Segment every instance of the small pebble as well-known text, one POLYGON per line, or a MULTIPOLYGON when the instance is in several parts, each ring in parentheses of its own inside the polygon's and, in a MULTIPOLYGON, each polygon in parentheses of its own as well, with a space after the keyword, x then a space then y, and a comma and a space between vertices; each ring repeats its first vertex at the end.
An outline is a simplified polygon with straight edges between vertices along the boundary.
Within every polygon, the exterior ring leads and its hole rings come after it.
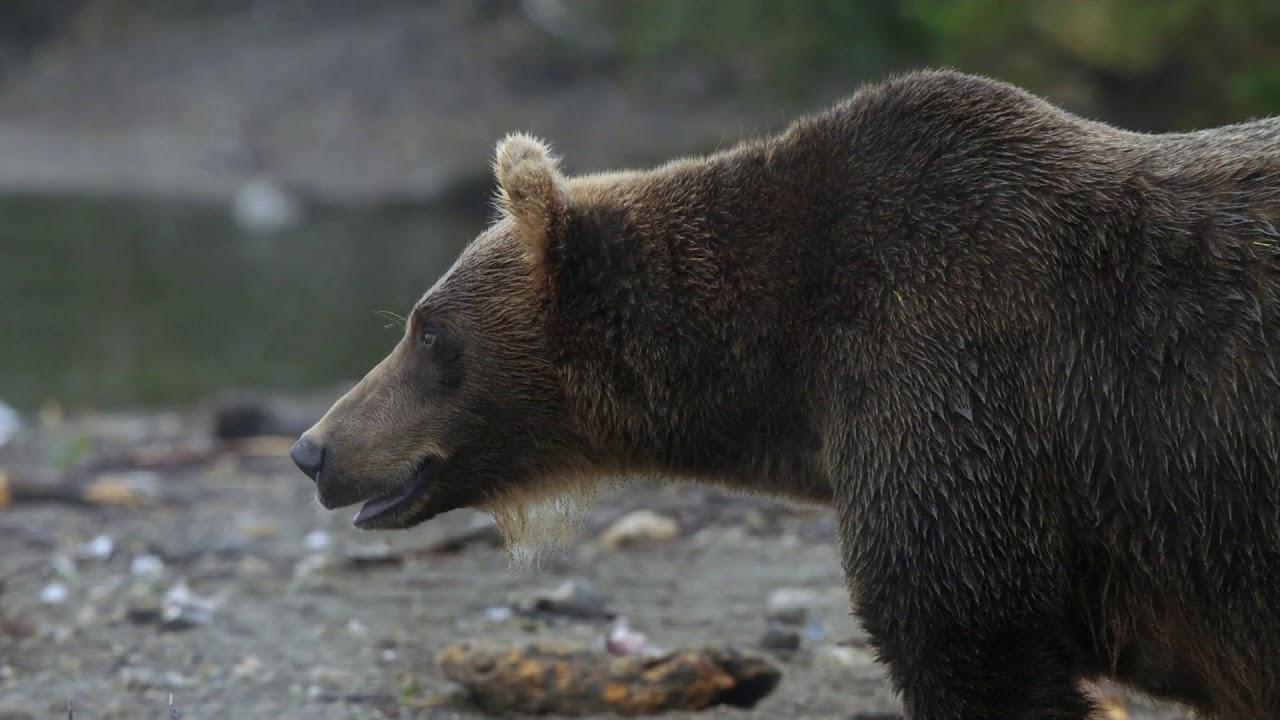
POLYGON ((158 623, 162 616, 162 608, 160 603, 147 599, 138 599, 131 603, 126 610, 125 617, 129 622, 136 624, 143 624, 158 623))
POLYGON ((47 585, 40 591, 40 600, 45 603, 50 604, 59 604, 63 603, 67 600, 69 593, 67 586, 63 583, 55 582, 47 585))
POLYGON ((652 644, 645 634, 631 629, 625 617, 619 617, 615 621, 606 638, 605 646, 607 651, 613 655, 628 656, 657 657, 663 655, 664 651, 652 644))
POLYGON ((164 672, 148 668, 126 667, 121 671, 120 676, 126 687, 136 690, 142 690, 155 688, 162 689, 177 689, 190 687, 195 684, 194 680, 172 671, 164 672))
POLYGON ((112 555, 114 548, 114 540, 108 535, 102 534, 83 544, 76 551, 76 556, 81 559, 107 559, 112 555))
POLYGON ((621 516, 600 534, 599 543, 604 549, 613 550, 640 544, 670 541, 680 534, 679 524, 673 519, 648 510, 639 510, 621 516))
POLYGON ((317 530, 308 533, 303 540, 303 544, 306 550, 310 552, 322 552, 328 549, 331 544, 331 537, 329 533, 324 531, 317 530))
POLYGON ((165 594, 160 620, 161 629, 167 631, 180 631, 212 623, 215 604, 212 600, 198 596, 192 592, 185 581, 179 581, 165 594))
POLYGON ((272 566, 264 559, 251 555, 247 555, 238 562, 238 572, 242 575, 249 577, 262 577, 272 575, 272 566))
POLYGON ((72 578, 76 576, 78 572, 75 562, 71 557, 61 554, 52 556, 51 563, 54 570, 61 576, 67 578, 72 578))
POLYGON ((549 591, 542 591, 518 600, 515 604, 515 611, 528 615, 546 615, 577 619, 597 619, 612 618, 615 614, 607 610, 605 600, 596 590, 594 584, 583 578, 571 578, 556 588, 549 591))
POLYGON ((348 544, 345 549, 344 556, 349 566, 353 568, 371 568, 403 564, 404 560, 403 554, 396 551, 386 542, 373 542, 372 543, 348 544))
POLYGON ((807 589, 789 588, 780 588, 769 594, 766 603, 766 616, 770 621, 791 625, 804 625, 809 615, 820 605, 820 599, 817 593, 807 589))
POLYGON ((801 634, 793 627, 771 622, 760 640, 761 647, 769 650, 787 653, 793 652, 799 649, 802 643, 801 634))
POLYGON ((295 580, 300 580, 308 577, 330 566, 331 562, 327 556, 322 554, 312 554, 304 557, 294 565, 293 576, 295 580))
POLYGON ((163 560, 158 556, 151 554, 143 554, 134 557, 131 561, 130 566, 130 574, 136 577, 154 577, 163 573, 165 566, 163 560))
POLYGON ((864 650, 844 645, 829 645, 818 649, 815 653, 815 666, 820 670, 833 676, 846 677, 851 674, 873 672, 875 661, 871 654, 864 650))
POLYGON ((251 540, 259 541, 273 538, 279 535, 279 530, 277 526, 268 521, 253 518, 243 521, 240 525, 240 531, 245 536, 251 540))
POLYGON ((232 669, 232 675, 238 678, 251 678, 257 676, 262 668, 262 662, 256 656, 248 655, 243 658, 241 662, 232 669))
POLYGON ((21 423, 17 411, 0 400, 0 447, 5 446, 17 433, 21 426, 21 423))
POLYGON ((81 607, 79 611, 76 615, 76 623, 83 627, 91 627, 99 624, 101 616, 97 607, 91 604, 88 604, 81 607))
POLYGON ((160 626, 162 630, 172 632, 181 631, 208 624, 212 621, 212 615, 207 611, 196 607, 167 605, 162 609, 160 626))
POLYGON ((821 623, 816 619, 812 619, 803 627, 802 635, 805 642, 815 644, 820 643, 824 640, 826 633, 821 623))
POLYGON ((503 622, 510 619, 514 613, 510 607, 503 606, 487 607, 484 612, 484 620, 491 622, 503 622))

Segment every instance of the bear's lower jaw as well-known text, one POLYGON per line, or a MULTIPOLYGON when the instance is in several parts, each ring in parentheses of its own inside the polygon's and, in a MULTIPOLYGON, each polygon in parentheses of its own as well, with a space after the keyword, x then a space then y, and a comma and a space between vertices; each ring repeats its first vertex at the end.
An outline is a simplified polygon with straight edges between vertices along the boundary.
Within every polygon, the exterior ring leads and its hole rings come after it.
POLYGON ((401 529, 416 525, 444 512, 461 506, 438 482, 434 482, 441 461, 434 458, 426 458, 408 482, 385 494, 365 501, 353 519, 353 524, 360 529, 401 529))
POLYGON ((357 527, 366 528, 374 526, 380 518, 389 517, 426 494, 425 485, 415 480, 408 488, 380 499, 366 501, 355 516, 353 522, 357 527))
POLYGON ((358 528, 364 530, 385 530, 406 529, 417 525, 446 512, 463 507, 466 504, 443 498, 434 497, 424 488, 420 486, 409 491, 406 495, 387 499, 366 502, 353 520, 353 524, 358 528))

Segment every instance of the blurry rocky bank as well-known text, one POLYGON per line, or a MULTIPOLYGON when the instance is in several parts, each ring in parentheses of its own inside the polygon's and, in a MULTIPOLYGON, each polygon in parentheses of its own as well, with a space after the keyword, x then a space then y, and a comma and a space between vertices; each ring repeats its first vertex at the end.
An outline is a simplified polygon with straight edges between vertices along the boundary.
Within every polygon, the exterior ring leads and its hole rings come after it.
POLYGON ((711 71, 674 59, 655 65, 652 75, 620 72, 615 37, 557 0, 425 4, 406 0, 337 1, 129 2, 122 0, 18 0, 0 11, 0 156, 0 192, 114 195, 233 203, 234 212, 251 224, 289 223, 297 203, 368 204, 438 201, 487 193, 489 156, 494 142, 509 130, 524 129, 550 138, 573 172, 647 163, 683 152, 705 151, 767 128, 743 123, 761 115, 732 100, 711 71))

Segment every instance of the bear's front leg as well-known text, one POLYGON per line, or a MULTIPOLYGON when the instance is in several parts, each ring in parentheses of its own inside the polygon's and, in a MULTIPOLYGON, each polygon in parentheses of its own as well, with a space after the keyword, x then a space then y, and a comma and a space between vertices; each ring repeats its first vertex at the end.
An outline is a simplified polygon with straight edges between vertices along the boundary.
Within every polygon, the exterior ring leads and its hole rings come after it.
POLYGON ((908 604, 917 608, 920 604, 904 602, 903 607, 869 609, 862 603, 860 611, 882 660, 887 663, 892 679, 902 695, 906 718, 913 720, 988 720, 1021 719, 1086 720, 1093 708, 1077 686, 1072 659, 1053 625, 977 629, 957 623, 955 618, 913 619, 909 628, 900 616, 908 604))
POLYGON ((1030 495, 1025 476, 993 474, 973 466, 952 474, 944 464, 915 458, 910 467, 850 482, 837 492, 836 508, 839 515, 846 573, 852 589, 855 608, 902 696, 907 717, 916 720, 1086 719, 1093 708, 1078 687, 1078 662, 1065 626, 1069 581, 1063 533, 1041 514, 1043 498, 1030 495), (903 472, 928 467, 929 473, 903 472))

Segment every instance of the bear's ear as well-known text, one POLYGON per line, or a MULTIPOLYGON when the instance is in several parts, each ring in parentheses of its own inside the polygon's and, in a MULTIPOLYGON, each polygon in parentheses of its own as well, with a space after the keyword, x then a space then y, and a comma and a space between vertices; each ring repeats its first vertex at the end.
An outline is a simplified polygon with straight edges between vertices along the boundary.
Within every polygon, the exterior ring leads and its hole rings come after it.
POLYGON ((564 179, 559 170, 558 163, 544 143, 530 136, 515 132, 498 143, 494 163, 494 169, 499 188, 499 203, 504 212, 515 221, 532 257, 536 260, 542 259, 552 233, 565 222, 568 211, 568 198, 564 179))

